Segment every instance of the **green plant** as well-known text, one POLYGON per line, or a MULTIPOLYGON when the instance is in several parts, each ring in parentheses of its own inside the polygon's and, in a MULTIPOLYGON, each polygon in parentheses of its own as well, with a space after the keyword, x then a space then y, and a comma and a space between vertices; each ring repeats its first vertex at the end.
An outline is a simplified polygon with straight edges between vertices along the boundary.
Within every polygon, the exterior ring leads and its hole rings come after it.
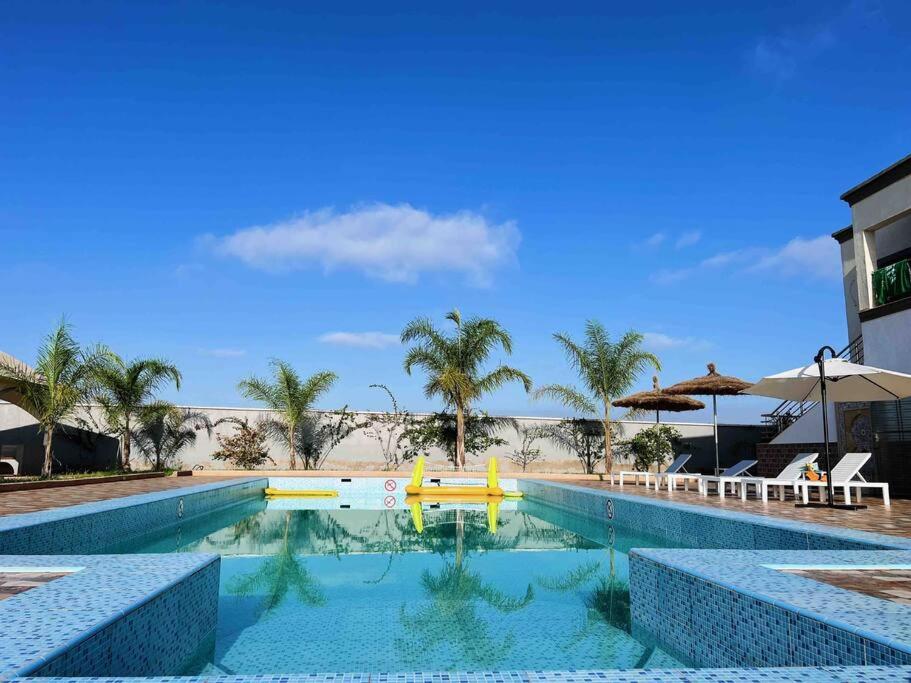
POLYGON ((681 435, 677 429, 668 425, 656 424, 641 431, 631 438, 627 444, 634 458, 634 466, 637 471, 648 471, 653 465, 657 465, 659 469, 671 459, 674 453, 675 444, 679 443, 681 435))
POLYGON ((131 468, 131 446, 134 427, 144 421, 151 421, 166 414, 174 408, 170 402, 156 400, 155 395, 165 382, 173 382, 176 388, 180 389, 181 375, 176 366, 162 359, 139 359, 127 362, 115 354, 110 354, 103 363, 95 364, 93 380, 95 386, 94 397, 100 406, 107 430, 120 439, 121 468, 128 472, 131 468))
POLYGON ((299 430, 307 413, 312 410, 314 403, 332 387, 338 377, 334 372, 324 371, 318 372, 303 380, 289 364, 279 360, 274 360, 270 363, 273 373, 272 380, 258 378, 254 376, 240 382, 238 388, 244 397, 260 402, 276 413, 276 417, 268 423, 268 428, 285 443, 289 453, 289 461, 290 469, 296 469, 299 443, 299 430))
POLYGON ((511 462, 521 468, 523 472, 526 472, 528 466, 544 457, 541 449, 534 445, 544 434, 542 428, 538 427, 517 427, 516 432, 519 439, 518 446, 514 448, 506 454, 506 458, 511 462))
POLYGON ((301 455, 304 470, 318 469, 322 466, 331 451, 353 432, 370 426, 369 420, 359 422, 355 413, 349 412, 346 406, 339 410, 318 413, 314 412, 305 413, 297 426, 296 439, 298 451, 301 455))
POLYGON ((70 326, 62 320, 55 330, 47 336, 39 349, 34 369, 0 355, 0 399, 10 400, 27 412, 37 421, 43 434, 44 458, 41 473, 43 478, 51 477, 53 469, 53 446, 55 433, 63 426, 65 421, 74 417, 80 404, 87 401, 92 391, 92 380, 96 367, 109 358, 110 352, 103 347, 97 346, 87 350, 81 348, 72 336, 70 326))
MULTIPOLYGON (((404 430, 402 437, 404 460, 411 460, 433 448, 438 448, 444 452, 448 460, 458 467, 457 445, 458 441, 458 421, 455 415, 448 413, 435 413, 425 417, 417 417, 411 420, 404 430)), ((463 417, 463 454, 474 455, 480 454, 491 448, 505 446, 508 442, 497 434, 502 428, 518 426, 513 418, 490 416, 484 413, 477 415, 468 410, 463 417)))
POLYGON ((184 448, 195 444, 199 430, 205 430, 210 436, 213 426, 208 416, 203 412, 187 408, 181 409, 176 408, 166 411, 155 411, 143 418, 138 428, 134 429, 132 438, 141 453, 156 471, 160 471, 174 459, 184 448))
POLYGON ((641 374, 650 366, 660 371, 660 361, 655 355, 642 349, 643 336, 636 331, 628 331, 616 342, 612 342, 605 328, 598 321, 590 320, 586 324, 584 341, 580 343, 573 341, 568 335, 560 333, 554 334, 554 338, 563 349, 572 367, 576 372, 582 384, 581 389, 570 385, 552 384, 541 387, 535 393, 536 398, 553 398, 584 416, 600 416, 604 440, 602 459, 607 467, 613 460, 611 402, 629 392, 641 374))
POLYGON ((365 428, 365 434, 377 442, 384 459, 386 470, 395 469, 412 458, 413 454, 404 452, 404 435, 413 418, 410 412, 400 409, 398 402, 389 388, 383 384, 371 384, 370 387, 381 389, 388 395, 392 406, 392 412, 384 412, 374 416, 365 428))
POLYGON ((233 435, 215 435, 219 448, 211 457, 216 460, 226 461, 235 469, 256 469, 264 465, 267 461, 276 464, 269 455, 266 443, 268 436, 267 430, 260 426, 251 426, 246 418, 242 419, 233 417, 218 420, 217 425, 225 423, 233 424, 235 429, 233 435))
MULTIPOLYGON (((598 464, 604 460, 604 439, 603 426, 599 421, 579 418, 568 418, 557 423, 542 427, 542 435, 560 449, 576 456, 580 462, 586 474, 593 474, 598 464)), ((614 423, 610 428, 615 432, 619 431, 619 426, 614 423)))
POLYGON ((457 309, 446 314, 446 319, 455 325, 455 334, 448 335, 438 330, 428 318, 417 318, 407 325, 400 336, 403 344, 415 343, 407 352, 404 362, 404 370, 410 375, 415 367, 423 368, 427 378, 423 391, 428 398, 440 397, 455 414, 456 431, 454 461, 457 469, 465 469, 465 415, 479 398, 511 381, 520 381, 528 392, 533 384, 527 374, 510 366, 500 365, 488 373, 484 371, 484 365, 496 347, 500 347, 507 355, 512 353, 512 339, 496 320, 474 317, 464 320, 457 309))

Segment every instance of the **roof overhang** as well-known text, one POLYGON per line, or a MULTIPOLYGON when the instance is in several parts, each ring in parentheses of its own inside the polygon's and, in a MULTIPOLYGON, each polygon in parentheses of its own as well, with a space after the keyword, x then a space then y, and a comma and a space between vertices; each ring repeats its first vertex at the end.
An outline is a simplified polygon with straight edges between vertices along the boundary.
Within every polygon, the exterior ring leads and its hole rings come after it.
POLYGON ((911 175, 911 154, 895 163, 842 194, 840 198, 851 206, 904 178, 911 175))

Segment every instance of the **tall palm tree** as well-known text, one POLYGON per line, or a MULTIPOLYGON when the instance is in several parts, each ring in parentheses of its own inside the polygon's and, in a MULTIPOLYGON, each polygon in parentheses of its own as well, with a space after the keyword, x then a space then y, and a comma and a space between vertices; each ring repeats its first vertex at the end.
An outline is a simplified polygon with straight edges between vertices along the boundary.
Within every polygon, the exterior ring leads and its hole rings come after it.
POLYGON ((165 414, 174 408, 170 402, 158 400, 154 397, 166 382, 171 382, 179 389, 182 375, 175 365, 163 359, 137 359, 127 362, 113 353, 108 361, 97 366, 94 373, 96 388, 95 398, 98 402, 108 428, 121 440, 121 469, 130 471, 131 446, 134 427, 142 421, 152 419, 157 414, 165 414))
POLYGON ((337 379, 337 375, 329 371, 320 371, 303 380, 288 363, 276 359, 270 362, 274 374, 271 380, 259 378, 254 376, 240 382, 237 389, 246 397, 264 404, 278 415, 276 421, 272 423, 273 430, 285 442, 289 452, 289 461, 290 469, 296 469, 299 440, 297 436, 301 423, 318 399, 330 389, 337 379))
POLYGON ((3 381, 0 399, 8 399, 18 405, 37 420, 43 435, 45 453, 41 476, 47 478, 53 473, 53 441, 56 432, 65 420, 74 416, 80 404, 86 401, 89 395, 94 368, 110 353, 100 345, 88 350, 82 349, 72 336, 70 326, 62 320, 55 330, 47 336, 39 350, 37 360, 33 369, 0 353, 0 375, 3 381))
POLYGON ((612 401, 628 393, 642 373, 649 367, 653 367, 656 371, 661 369, 660 361, 655 355, 642 349, 643 335, 635 331, 629 330, 616 342, 612 342, 605 328, 598 321, 590 320, 586 322, 584 342, 580 343, 573 341, 567 334, 557 333, 552 336, 561 345, 572 367, 577 373, 582 384, 581 388, 569 385, 552 384, 540 387, 535 393, 536 398, 546 397, 553 398, 584 415, 596 416, 601 412, 600 419, 604 434, 605 469, 609 470, 612 460, 612 422, 610 410, 612 401))
POLYGON ((446 314, 446 319, 455 325, 455 334, 448 335, 438 330, 428 318, 416 318, 407 325, 401 334, 401 342, 416 344, 405 354, 404 369, 410 375, 414 367, 422 367, 428 377, 423 391, 428 398, 442 397, 447 407, 454 410, 456 418, 456 466, 460 471, 465 466, 465 415, 475 401, 485 394, 492 392, 508 382, 520 381, 527 392, 531 391, 532 381, 524 372, 502 364, 489 372, 484 372, 483 366, 495 348, 499 345, 507 355, 512 353, 512 339, 496 320, 474 317, 464 320, 457 309, 446 314))
POLYGON ((133 430, 132 438, 140 451, 153 466, 156 471, 161 470, 164 462, 177 456, 184 448, 195 444, 199 431, 204 429, 211 436, 213 425, 208 415, 200 411, 188 408, 181 409, 177 408, 167 411, 157 411, 143 417, 138 427, 133 430))

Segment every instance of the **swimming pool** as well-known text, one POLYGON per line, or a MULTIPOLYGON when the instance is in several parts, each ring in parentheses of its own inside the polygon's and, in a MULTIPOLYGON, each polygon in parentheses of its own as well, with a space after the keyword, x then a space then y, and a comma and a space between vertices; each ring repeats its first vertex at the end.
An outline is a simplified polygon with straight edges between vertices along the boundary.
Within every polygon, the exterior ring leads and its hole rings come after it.
POLYGON ((416 683, 425 681, 471 683, 699 681, 903 681, 911 678, 911 608, 831 586, 783 570, 797 568, 883 568, 911 566, 911 540, 558 483, 528 480, 503 482, 504 489, 520 489, 526 498, 493 506, 412 506, 401 492, 405 479, 305 477, 251 477, 32 513, 0 517, 0 573, 44 573, 58 578, 0 602, 0 678, 92 677, 107 682, 133 676, 172 683, 239 683, 251 679, 289 683, 416 683), (338 488, 337 499, 265 499, 265 488, 313 489, 338 488))
POLYGON ((503 506, 493 528, 484 505, 424 507, 417 527, 411 510, 308 509, 306 500, 289 503, 297 509, 272 509, 264 498, 242 502, 175 527, 153 532, 97 549, 101 553, 213 552, 222 556, 216 634, 180 673, 197 675, 362 671, 558 669, 617 669, 683 666, 661 649, 632 635, 627 550, 631 547, 673 547, 671 540, 628 533, 619 527, 594 525, 584 518, 530 501, 503 506))

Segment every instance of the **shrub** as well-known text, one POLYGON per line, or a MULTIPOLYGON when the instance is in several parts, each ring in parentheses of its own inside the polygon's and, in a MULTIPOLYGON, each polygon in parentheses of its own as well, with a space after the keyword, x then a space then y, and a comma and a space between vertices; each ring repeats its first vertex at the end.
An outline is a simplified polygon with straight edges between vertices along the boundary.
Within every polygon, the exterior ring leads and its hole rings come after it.
POLYGON ((212 459, 226 461, 235 469, 255 469, 262 466, 268 461, 274 465, 274 460, 269 456, 266 442, 268 435, 266 429, 259 425, 251 426, 246 419, 228 418, 225 422, 231 422, 235 428, 234 434, 228 436, 216 435, 219 449, 212 454, 212 459))
POLYGON ((681 435, 679 431, 672 426, 656 424, 641 431, 629 440, 627 444, 634 457, 634 468, 638 471, 647 471, 654 465, 660 467, 668 462, 674 453, 674 446, 679 442, 681 435))

